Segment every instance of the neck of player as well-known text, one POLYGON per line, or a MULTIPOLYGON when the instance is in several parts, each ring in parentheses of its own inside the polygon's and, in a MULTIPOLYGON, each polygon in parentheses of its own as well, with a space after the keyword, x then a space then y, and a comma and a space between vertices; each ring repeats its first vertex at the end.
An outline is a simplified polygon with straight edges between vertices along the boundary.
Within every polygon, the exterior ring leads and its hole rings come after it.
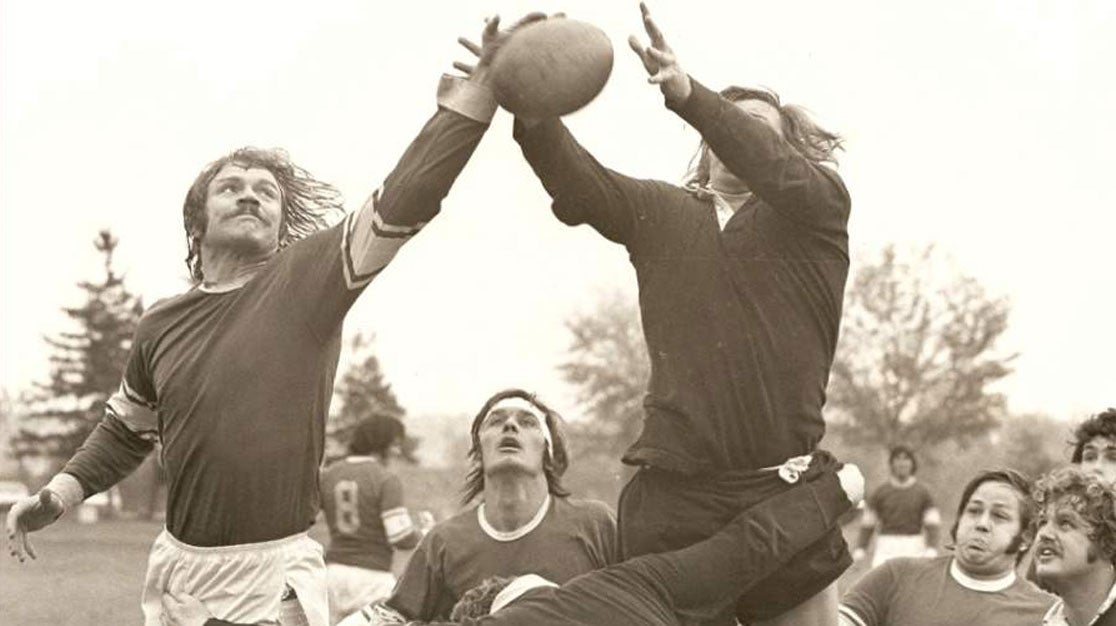
POLYGON ((203 243, 201 253, 204 278, 202 285, 204 289, 212 291, 226 291, 243 286, 262 268, 273 255, 274 251, 261 252, 257 249, 244 249, 229 247, 208 246, 203 243))
POLYGON ((1116 572, 1111 565, 1105 563, 1103 568, 1089 574, 1058 582, 1051 581, 1051 586, 1065 603, 1065 612, 1071 625, 1082 625, 1089 624, 1096 615, 1116 582, 1116 572))
POLYGON ((515 531, 530 522, 544 502, 548 491, 545 475, 541 474, 535 475, 516 472, 501 472, 485 476, 484 499, 485 507, 484 512, 486 521, 498 531, 507 532, 515 531))

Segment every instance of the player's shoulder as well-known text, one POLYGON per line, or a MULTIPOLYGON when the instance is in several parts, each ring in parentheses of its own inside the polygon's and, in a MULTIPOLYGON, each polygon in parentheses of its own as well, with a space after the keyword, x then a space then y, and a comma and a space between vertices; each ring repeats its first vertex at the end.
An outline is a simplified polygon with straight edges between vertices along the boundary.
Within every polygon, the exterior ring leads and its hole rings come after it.
POLYGON ((879 568, 887 568, 897 578, 902 579, 912 577, 919 577, 945 575, 947 573, 952 556, 947 554, 931 558, 919 557, 899 557, 891 559, 880 565, 879 568))
POLYGON ((611 508, 605 503, 597 500, 568 497, 555 497, 553 509, 557 516, 572 519, 578 519, 592 521, 606 520, 611 522, 615 520, 615 515, 611 508))
POLYGON ((137 325, 136 337, 158 333, 161 329, 175 321, 184 307, 188 307, 192 303, 204 295, 196 286, 180 293, 160 298, 144 310, 137 325))
POLYGON ((428 533, 427 537, 435 537, 450 543, 461 541, 467 538, 482 533, 477 518, 477 506, 473 505, 435 524, 428 533))
POLYGON ((340 220, 290 243, 279 251, 271 261, 269 265, 277 267, 282 266, 284 262, 308 255, 316 255, 327 249, 335 248, 339 250, 352 214, 346 213, 340 220))
POLYGON ((1015 581, 1008 590, 1019 598, 1021 602, 1030 604, 1036 607, 1041 607, 1044 611, 1053 605, 1057 598, 1038 587, 1036 584, 1022 576, 1018 576, 1015 581))

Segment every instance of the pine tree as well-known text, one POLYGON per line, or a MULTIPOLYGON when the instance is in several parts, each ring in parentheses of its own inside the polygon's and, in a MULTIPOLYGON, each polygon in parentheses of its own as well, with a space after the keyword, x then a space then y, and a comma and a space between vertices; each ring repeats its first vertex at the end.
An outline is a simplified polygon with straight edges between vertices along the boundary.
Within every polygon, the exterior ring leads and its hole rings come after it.
MULTIPOLYGON (((344 455, 352 433, 360 422, 376 415, 387 415, 402 420, 406 412, 396 398, 380 367, 379 361, 372 350, 373 340, 358 333, 350 342, 351 363, 335 386, 334 392, 336 409, 332 411, 327 424, 327 458, 336 458, 344 455)), ((410 459, 419 440, 409 435, 403 444, 404 457, 410 459)))
POLYGON ((99 282, 79 281, 78 286, 85 294, 85 303, 78 307, 62 307, 76 328, 45 339, 52 350, 48 382, 36 384, 27 412, 20 421, 19 428, 11 440, 16 456, 37 454, 62 458, 70 457, 101 419, 107 398, 118 388, 131 346, 132 338, 143 309, 141 299, 126 288, 123 277, 113 270, 113 255, 119 241, 107 230, 101 230, 93 244, 104 257, 104 279, 99 282))

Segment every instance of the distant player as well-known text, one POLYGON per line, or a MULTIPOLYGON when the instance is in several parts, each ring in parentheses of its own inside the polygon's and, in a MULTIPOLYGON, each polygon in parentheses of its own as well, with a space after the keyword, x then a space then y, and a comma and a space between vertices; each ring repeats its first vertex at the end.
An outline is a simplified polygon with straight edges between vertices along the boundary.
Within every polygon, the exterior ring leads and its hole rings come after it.
MULTIPOLYGON (((615 519, 604 503, 571 498, 560 480, 569 463, 561 416, 531 393, 516 388, 494 394, 482 405, 471 426, 471 469, 466 478, 463 501, 481 500, 479 504, 435 525, 412 556, 391 597, 384 604, 404 619, 424 621, 445 620, 461 595, 492 576, 515 576, 532 572, 558 584, 617 561, 615 519)), ((364 618, 358 614, 344 624, 367 624, 375 613, 369 610, 364 618)))
POLYGON ((1081 465, 1083 470, 1095 473, 1111 484, 1116 485, 1116 408, 1108 408, 1080 424, 1075 431, 1075 441, 1072 462, 1081 465))
MULTIPOLYGON (((319 626, 328 624, 326 571, 320 545, 305 534, 319 510, 319 465, 323 455, 324 429, 340 349, 342 321, 359 294, 386 267, 398 250, 438 214, 442 201, 483 136, 496 109, 485 58, 467 81, 445 76, 438 90, 438 108, 381 186, 360 209, 332 228, 329 219, 343 215, 337 191, 291 163, 284 152, 241 149, 207 166, 190 186, 183 209, 188 267, 197 284, 186 293, 154 304, 140 321, 120 390, 109 400, 103 420, 67 465, 40 493, 13 506, 6 526, 13 556, 33 555, 25 534, 49 524, 89 496, 110 487, 136 468, 160 440, 168 484, 166 530, 157 537, 150 556, 142 603, 146 626, 160 625, 163 593, 175 589, 195 596, 217 617, 251 623, 296 620, 319 626)), ((485 29, 484 46, 498 39, 498 19, 485 29)), ((230 68, 244 69, 252 60, 229 58, 230 68)))
POLYGON ((1030 493, 1031 483, 1014 470, 998 470, 979 473, 964 489, 950 534, 953 541, 953 555, 934 558, 895 558, 868 572, 843 597, 840 608, 840 626, 929 626, 952 625, 1008 626, 1038 625, 1054 599, 1016 575, 1016 565, 1030 544, 1035 505, 1030 493))
POLYGON ((321 476, 322 504, 330 534, 330 541, 325 556, 328 577, 331 623, 335 623, 345 616, 365 605, 388 597, 397 582, 391 571, 394 550, 410 550, 417 545, 422 535, 404 504, 402 483, 390 467, 392 457, 398 454, 405 437, 405 428, 398 419, 383 414, 364 420, 356 427, 348 446, 348 456, 328 466, 321 476))
POLYGON ((1052 472, 1038 481, 1035 492, 1040 508, 1035 544, 1036 571, 1040 584, 1057 594, 1060 599, 1050 610, 1042 623, 1046 626, 1116 626, 1116 490, 1097 475, 1083 472, 1077 468, 1065 468, 1052 472))
MULTIPOLYGON (((578 576, 560 586, 537 575, 487 580, 467 593, 453 609, 450 623, 473 626, 683 626, 682 614, 695 611, 704 612, 732 603, 741 589, 748 589, 785 563, 784 559, 839 526, 839 517, 863 497, 863 478, 854 465, 841 468, 830 457, 806 470, 795 485, 745 511, 709 539, 675 552, 647 555, 578 576), (772 550, 774 544, 783 544, 786 550, 772 550)), ((229 622, 208 619, 204 607, 186 595, 174 594, 168 598, 168 626, 228 626, 229 622)), ((382 623, 403 624, 402 617, 382 623)))
POLYGON ((854 561, 864 557, 874 531, 878 531, 871 567, 875 567, 890 559, 902 556, 921 557, 936 557, 936 548, 939 544, 940 514, 928 489, 916 479, 917 461, 913 452, 908 446, 899 445, 891 448, 889 452, 890 480, 874 491, 866 501, 866 509, 862 519, 857 548, 853 552, 854 561))
MULTIPOLYGON (((676 550, 708 538, 742 511, 788 488, 814 455, 825 431, 822 409, 837 338, 849 262, 848 241, 849 195, 839 175, 825 163, 833 161, 840 139, 814 123, 802 109, 783 104, 772 91, 734 87, 714 93, 686 74, 644 5, 640 5, 650 47, 629 41, 670 109, 700 133, 703 139, 696 166, 682 186, 628 177, 603 166, 578 143, 559 119, 516 119, 514 135, 526 159, 553 201, 552 211, 566 225, 588 224, 607 240, 624 246, 634 267, 651 370, 643 431, 623 460, 642 468, 624 489, 618 508, 623 557, 676 550)), ((743 595, 737 608, 714 615, 689 615, 687 619, 725 625, 735 622, 836 624, 837 578, 852 562, 842 535, 836 530, 789 559, 787 566, 743 595)))

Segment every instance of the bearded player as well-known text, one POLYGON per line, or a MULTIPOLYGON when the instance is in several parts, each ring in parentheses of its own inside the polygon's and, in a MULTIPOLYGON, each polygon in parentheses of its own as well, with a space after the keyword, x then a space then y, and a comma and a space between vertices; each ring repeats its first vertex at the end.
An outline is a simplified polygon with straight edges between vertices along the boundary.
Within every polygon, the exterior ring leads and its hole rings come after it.
MULTIPOLYGON (((160 441, 168 480, 167 522, 151 551, 142 602, 146 625, 160 625, 163 591, 175 589, 190 593, 217 617, 247 623, 304 620, 314 626, 328 623, 325 567, 320 546, 306 535, 319 509, 319 466, 323 453, 324 427, 338 358, 343 317, 358 296, 404 244, 438 214, 441 202, 482 137, 496 108, 488 83, 488 59, 484 56, 468 80, 444 77, 438 92, 438 108, 382 185, 361 208, 330 228, 328 221, 343 214, 338 192, 290 162, 284 152, 243 148, 207 166, 190 187, 183 207, 188 267, 196 283, 187 293, 155 303, 141 319, 119 391, 108 400, 103 420, 66 465, 41 492, 13 506, 6 523, 13 557, 35 556, 25 534, 48 525, 89 496, 122 480, 160 441)), ((498 20, 490 20, 484 34, 485 47, 498 40, 498 20)))

